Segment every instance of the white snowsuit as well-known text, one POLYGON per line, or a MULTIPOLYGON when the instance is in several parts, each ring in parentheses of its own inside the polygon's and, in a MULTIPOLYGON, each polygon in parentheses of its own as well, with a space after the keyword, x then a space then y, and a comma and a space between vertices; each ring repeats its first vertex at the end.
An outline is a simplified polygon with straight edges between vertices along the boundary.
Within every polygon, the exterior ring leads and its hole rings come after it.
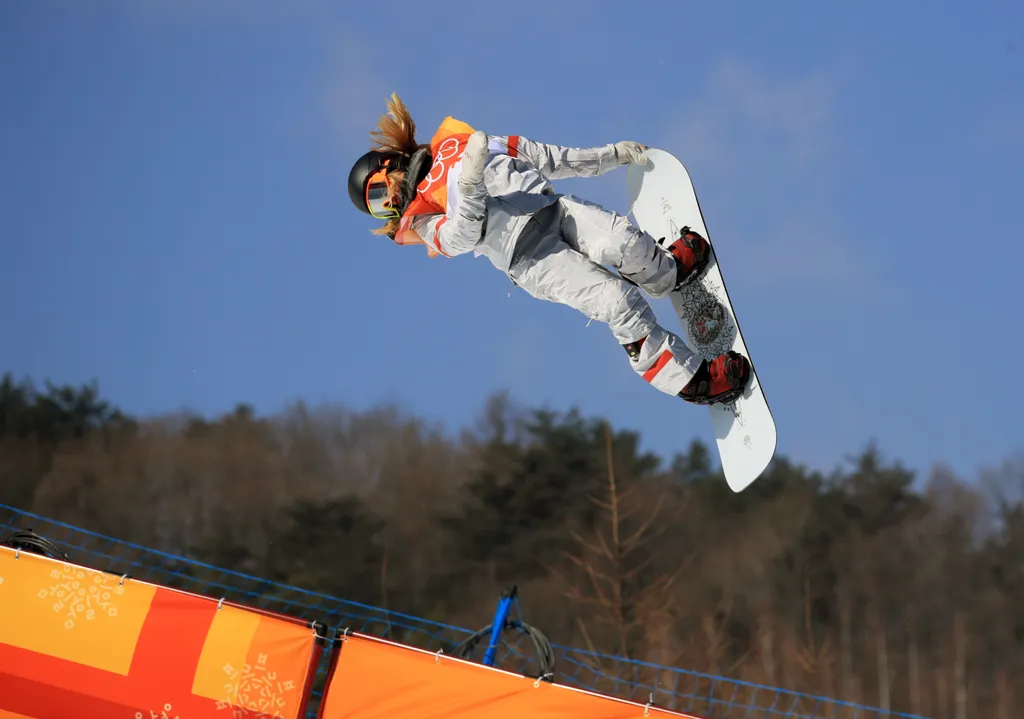
POLYGON ((575 148, 539 143, 521 136, 488 136, 488 153, 482 185, 467 187, 459 183, 469 126, 448 117, 432 141, 433 166, 404 214, 395 241, 400 244, 423 243, 433 255, 453 256, 470 252, 484 256, 531 296, 571 306, 589 318, 605 323, 621 346, 645 339, 638 355, 631 360, 634 370, 654 387, 669 394, 678 394, 697 370, 701 360, 674 334, 661 326, 637 285, 656 298, 666 296, 676 283, 676 259, 656 243, 655 238, 637 228, 623 216, 575 196, 558 194, 550 182, 561 178, 597 176, 629 162, 618 158, 614 144, 591 148, 575 148), (611 265, 621 276, 601 265, 611 265))

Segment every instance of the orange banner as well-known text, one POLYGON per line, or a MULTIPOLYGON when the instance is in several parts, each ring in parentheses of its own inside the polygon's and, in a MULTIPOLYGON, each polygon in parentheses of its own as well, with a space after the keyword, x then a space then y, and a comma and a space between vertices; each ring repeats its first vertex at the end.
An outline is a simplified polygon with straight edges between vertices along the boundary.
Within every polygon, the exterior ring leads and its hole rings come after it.
POLYGON ((517 674, 357 634, 346 638, 336 651, 318 719, 477 719, 484 716, 488 719, 629 719, 692 719, 696 718, 562 685, 543 682, 517 674))
POLYGON ((0 718, 63 719, 71 715, 83 719, 138 719, 186 717, 190 719, 297 719, 304 713, 321 648, 310 625, 289 618, 254 610, 32 554, 0 546, 0 718))

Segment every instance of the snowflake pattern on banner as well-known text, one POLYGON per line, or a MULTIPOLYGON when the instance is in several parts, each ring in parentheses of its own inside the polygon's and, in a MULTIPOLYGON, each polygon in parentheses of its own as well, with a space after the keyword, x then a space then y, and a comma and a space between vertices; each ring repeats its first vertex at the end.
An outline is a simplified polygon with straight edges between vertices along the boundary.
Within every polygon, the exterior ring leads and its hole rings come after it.
POLYGON ((48 576, 54 581, 50 586, 40 589, 37 595, 43 601, 53 599, 52 610, 57 613, 64 612, 65 618, 63 625, 70 632, 80 621, 94 621, 98 616, 117 617, 118 612, 116 598, 124 594, 125 588, 118 578, 106 573, 64 564, 61 569, 53 569, 48 576))
POLYGON ((227 694, 225 700, 217 704, 218 709, 232 709, 232 719, 269 719, 280 715, 287 705, 286 695, 295 691, 296 685, 293 680, 279 678, 277 672, 267 667, 268 655, 262 652, 258 657, 255 665, 246 663, 240 670, 226 663, 223 670, 230 680, 224 685, 227 694))
POLYGON ((165 703, 161 711, 148 710, 135 712, 135 719, 181 719, 177 714, 173 714, 173 706, 169 703, 165 703))

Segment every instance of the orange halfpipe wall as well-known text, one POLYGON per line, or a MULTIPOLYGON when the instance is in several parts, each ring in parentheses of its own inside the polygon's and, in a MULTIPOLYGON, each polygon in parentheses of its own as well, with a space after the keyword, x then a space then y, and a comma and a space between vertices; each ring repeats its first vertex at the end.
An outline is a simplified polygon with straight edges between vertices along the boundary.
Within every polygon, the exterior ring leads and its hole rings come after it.
POLYGON ((69 715, 84 719, 183 717, 190 719, 241 719, 249 717, 295 719, 303 717, 321 646, 308 623, 102 572, 0 546, 0 719, 66 719, 69 715))
POLYGON ((537 719, 692 719, 698 718, 557 684, 548 683, 490 667, 362 635, 345 636, 332 656, 331 668, 319 715, 320 719, 537 719))

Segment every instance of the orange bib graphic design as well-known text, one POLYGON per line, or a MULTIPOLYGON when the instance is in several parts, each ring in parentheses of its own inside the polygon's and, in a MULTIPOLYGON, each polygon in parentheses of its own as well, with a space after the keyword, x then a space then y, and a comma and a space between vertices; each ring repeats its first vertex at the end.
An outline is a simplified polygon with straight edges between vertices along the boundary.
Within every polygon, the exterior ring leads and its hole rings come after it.
MULTIPOLYGON (((417 194, 404 213, 395 236, 395 242, 400 245, 425 244, 430 256, 434 257, 441 253, 436 241, 430 241, 420 236, 412 226, 413 221, 417 216, 425 214, 435 214, 446 215, 448 208, 448 193, 447 184, 450 170, 459 160, 474 129, 468 124, 448 116, 441 124, 430 142, 431 154, 433 161, 429 172, 417 188, 417 194)), ((444 221, 443 217, 437 226, 444 221)))

